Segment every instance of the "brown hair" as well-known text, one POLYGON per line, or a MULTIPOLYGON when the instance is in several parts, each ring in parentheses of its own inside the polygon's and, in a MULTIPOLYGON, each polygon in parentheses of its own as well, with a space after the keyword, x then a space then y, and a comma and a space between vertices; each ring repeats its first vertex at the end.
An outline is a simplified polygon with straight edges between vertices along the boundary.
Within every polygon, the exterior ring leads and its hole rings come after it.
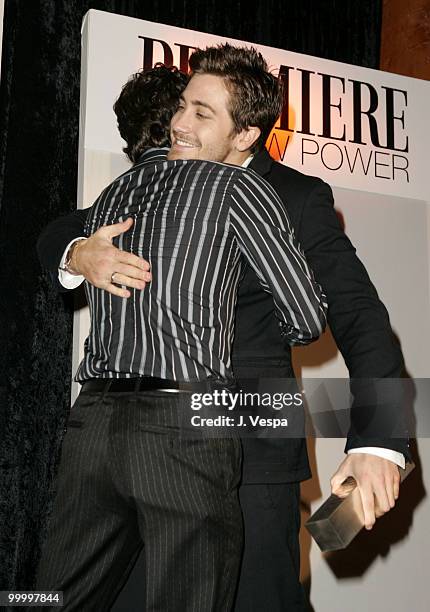
POLYGON ((192 74, 212 74, 223 78, 230 95, 230 111, 236 133, 251 126, 256 126, 261 130, 261 134, 251 149, 254 152, 263 148, 273 126, 281 112, 283 101, 282 88, 279 80, 268 71, 267 63, 261 54, 254 47, 236 47, 228 43, 195 51, 190 57, 189 62, 192 74))

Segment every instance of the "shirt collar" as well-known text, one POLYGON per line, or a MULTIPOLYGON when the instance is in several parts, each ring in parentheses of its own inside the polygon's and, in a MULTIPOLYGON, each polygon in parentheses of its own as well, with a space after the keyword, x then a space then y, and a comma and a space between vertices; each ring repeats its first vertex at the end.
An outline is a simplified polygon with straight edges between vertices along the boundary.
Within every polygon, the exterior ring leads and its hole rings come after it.
POLYGON ((252 155, 251 155, 242 163, 241 167, 246 168, 247 168, 252 161, 254 156, 252 155))
POLYGON ((140 164, 143 163, 158 161, 165 161, 169 150, 166 146, 166 148, 148 148, 144 150, 138 159, 136 163, 140 164))
MULTIPOLYGON (((168 148, 148 148, 142 153, 136 163, 144 163, 151 162, 159 160, 166 160, 167 155, 169 150, 168 148)), ((242 164, 240 167, 247 168, 252 161, 254 156, 250 155, 242 164)))

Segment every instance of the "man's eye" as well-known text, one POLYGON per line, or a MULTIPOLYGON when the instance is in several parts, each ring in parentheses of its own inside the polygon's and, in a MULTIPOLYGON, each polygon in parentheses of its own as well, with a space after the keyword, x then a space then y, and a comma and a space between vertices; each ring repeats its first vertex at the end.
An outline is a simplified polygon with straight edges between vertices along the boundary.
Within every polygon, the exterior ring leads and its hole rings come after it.
POLYGON ((196 112, 196 116, 200 119, 204 119, 208 118, 207 116, 199 112, 196 112))

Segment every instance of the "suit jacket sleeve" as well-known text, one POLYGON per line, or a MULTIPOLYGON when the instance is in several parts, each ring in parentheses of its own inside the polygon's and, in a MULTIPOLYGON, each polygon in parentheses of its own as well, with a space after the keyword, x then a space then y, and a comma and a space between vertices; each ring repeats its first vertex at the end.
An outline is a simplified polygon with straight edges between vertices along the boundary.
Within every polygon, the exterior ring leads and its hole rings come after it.
POLYGON ((37 242, 37 253, 42 267, 48 271, 52 281, 59 291, 68 291, 58 282, 58 269, 61 258, 67 245, 74 239, 81 236, 86 236, 84 231, 88 210, 77 210, 66 216, 59 217, 47 225, 40 235, 37 242))
POLYGON ((363 265, 356 255, 355 249, 343 231, 334 209, 332 192, 328 185, 319 180, 305 202, 300 221, 300 241, 317 280, 322 286, 328 301, 328 322, 337 345, 345 360, 351 379, 351 389, 354 399, 351 416, 351 427, 345 449, 370 446, 390 448, 410 457, 407 442, 401 379, 403 371, 403 360, 401 351, 393 336, 386 308, 379 299, 376 291, 363 265), (384 431, 383 436, 375 433, 373 416, 376 405, 380 415, 392 426, 398 437, 386 434, 386 426, 377 431, 384 431))

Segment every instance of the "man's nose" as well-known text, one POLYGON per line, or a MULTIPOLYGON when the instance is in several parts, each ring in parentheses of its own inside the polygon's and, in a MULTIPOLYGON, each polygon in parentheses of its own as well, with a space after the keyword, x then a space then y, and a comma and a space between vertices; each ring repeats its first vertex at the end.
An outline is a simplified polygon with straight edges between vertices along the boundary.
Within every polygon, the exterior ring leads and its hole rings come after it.
POLYGON ((185 134, 191 131, 191 123, 189 114, 185 112, 172 118, 172 127, 174 130, 185 134))

